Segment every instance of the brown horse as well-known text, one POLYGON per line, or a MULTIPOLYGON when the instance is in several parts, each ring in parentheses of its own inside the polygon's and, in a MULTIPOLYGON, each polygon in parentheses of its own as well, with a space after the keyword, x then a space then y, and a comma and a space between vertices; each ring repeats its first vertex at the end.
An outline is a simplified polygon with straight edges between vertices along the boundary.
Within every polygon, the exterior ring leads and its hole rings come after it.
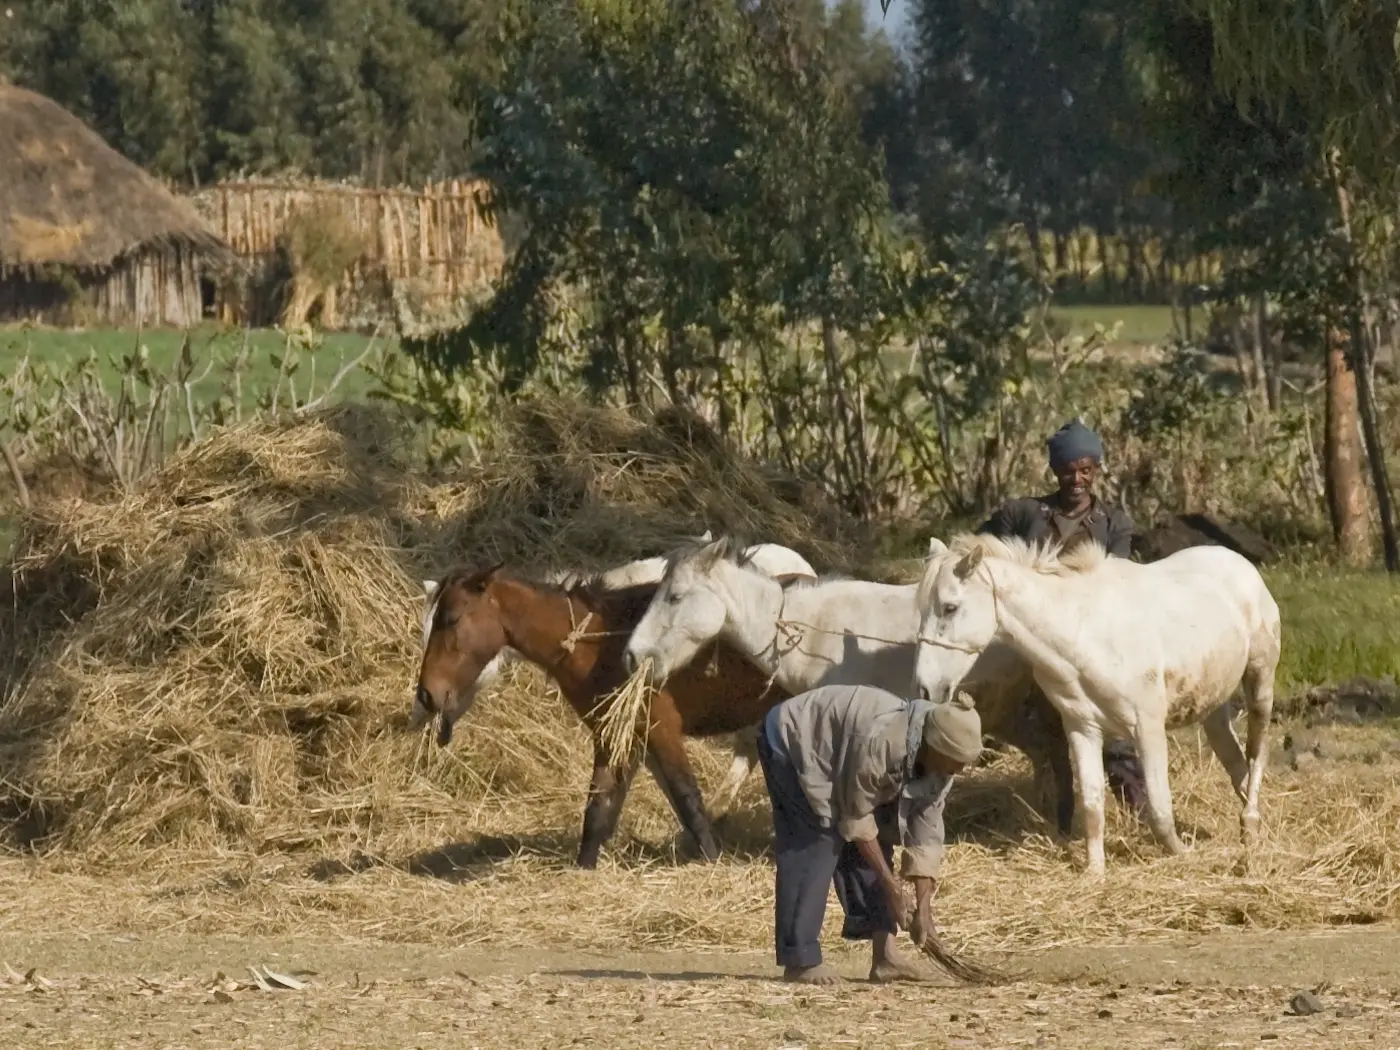
MULTIPOLYGON (((566 590, 528 583, 495 567, 480 573, 456 568, 441 580, 421 667, 415 707, 439 718, 438 741, 449 744, 454 723, 469 710, 475 698, 477 677, 506 645, 553 676, 568 702, 595 737, 595 757, 577 863, 582 868, 595 868, 602 846, 613 834, 636 767, 614 770, 598 740, 601 701, 627 680, 622 654, 631 632, 650 602, 657 585, 646 584, 619 590, 593 590, 586 584, 566 590)), ((720 645, 703 652, 690 668, 675 674, 653 698, 644 760, 682 824, 707 860, 717 859, 718 848, 682 738, 719 736, 755 726, 770 708, 788 696, 739 655, 720 645)))

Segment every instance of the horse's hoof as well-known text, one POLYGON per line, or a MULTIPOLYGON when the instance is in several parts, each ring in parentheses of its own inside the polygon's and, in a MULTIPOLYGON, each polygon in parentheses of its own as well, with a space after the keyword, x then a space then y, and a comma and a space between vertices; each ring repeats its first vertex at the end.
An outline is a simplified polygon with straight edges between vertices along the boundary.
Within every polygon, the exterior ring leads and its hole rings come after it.
POLYGON ((1259 828, 1260 822, 1257 815, 1250 817, 1242 817, 1241 822, 1241 837, 1243 842, 1247 847, 1256 844, 1259 838, 1259 828))

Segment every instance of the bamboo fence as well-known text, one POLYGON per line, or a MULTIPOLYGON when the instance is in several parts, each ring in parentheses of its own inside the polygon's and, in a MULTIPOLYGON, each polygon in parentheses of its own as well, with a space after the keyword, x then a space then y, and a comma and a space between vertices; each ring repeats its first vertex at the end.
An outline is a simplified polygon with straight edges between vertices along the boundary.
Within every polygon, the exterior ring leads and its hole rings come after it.
MULTIPOLYGON (((192 202, 256 278, 275 267, 292 218, 304 210, 331 211, 364 241, 365 252, 343 275, 329 296, 352 311, 368 296, 383 296, 396 285, 410 285, 417 303, 428 312, 442 310, 496 278, 504 262, 504 248, 496 226, 485 213, 486 184, 479 180, 449 180, 428 184, 421 188, 372 188, 316 180, 244 179, 219 183, 193 194, 192 202)), ((239 314, 257 310, 257 304, 225 291, 220 294, 218 310, 226 321, 243 322, 239 314)))

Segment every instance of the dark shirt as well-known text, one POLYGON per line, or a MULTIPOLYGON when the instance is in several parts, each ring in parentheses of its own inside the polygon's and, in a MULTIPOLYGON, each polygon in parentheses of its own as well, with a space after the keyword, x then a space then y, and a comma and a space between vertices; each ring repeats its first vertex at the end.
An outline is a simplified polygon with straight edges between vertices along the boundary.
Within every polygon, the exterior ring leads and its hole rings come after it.
POLYGON ((1120 508, 1107 507, 1096 498, 1087 512, 1077 523, 1059 513, 1057 494, 1018 499, 1007 501, 975 531, 1003 538, 1018 537, 1030 543, 1049 542, 1071 546, 1085 535, 1103 545, 1111 556, 1130 558, 1133 523, 1128 513, 1120 508))

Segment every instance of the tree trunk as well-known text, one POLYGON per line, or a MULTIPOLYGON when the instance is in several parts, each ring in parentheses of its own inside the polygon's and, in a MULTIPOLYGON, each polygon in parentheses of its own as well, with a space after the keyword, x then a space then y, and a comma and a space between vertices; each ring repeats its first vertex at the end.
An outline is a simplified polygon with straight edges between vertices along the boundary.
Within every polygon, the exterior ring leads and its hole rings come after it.
POLYGON ((1366 563, 1372 555, 1372 540, 1362 467, 1358 425, 1358 400, 1356 376, 1349 363, 1341 333, 1332 332, 1327 349, 1326 412, 1324 450, 1326 498, 1334 536, 1341 557, 1347 564, 1358 565, 1366 563))
POLYGON ((1251 361, 1246 352, 1247 340, 1244 331, 1243 319, 1238 319, 1231 322, 1229 328, 1229 337, 1235 356, 1237 369, 1247 405, 1252 406, 1256 399, 1258 378, 1257 373, 1257 365, 1251 368, 1251 361))
POLYGON ((1266 298, 1262 294, 1256 297, 1255 310, 1255 338, 1263 363, 1265 378, 1265 390, 1270 411, 1277 411, 1281 405, 1282 395, 1282 384, 1281 363, 1279 348, 1272 338, 1270 333, 1266 298))
POLYGON ((1033 271, 1037 278, 1041 277, 1044 266, 1041 230, 1037 217, 1033 213, 1028 215, 1025 221, 1027 236, 1030 243, 1033 271))
POLYGON ((1355 372, 1359 412, 1379 515, 1387 571, 1400 574, 1400 538, 1397 533, 1392 494, 1379 424, 1373 381, 1372 362, 1373 356, 1358 312, 1353 318, 1351 362, 1355 372))
POLYGON ((1136 228, 1130 227, 1126 235, 1126 263, 1125 286, 1127 288, 1129 301, 1142 302, 1144 294, 1144 287, 1140 265, 1140 258, 1141 248, 1136 228))
POLYGON ((1338 156, 1334 151, 1329 161, 1354 276, 1354 296, 1350 322, 1350 364, 1355 377, 1361 424, 1365 428, 1366 452, 1376 493, 1383 538, 1387 571, 1400 574, 1400 538, 1398 538, 1384 449, 1380 434, 1376 401, 1373 388, 1373 355, 1365 334, 1365 316, 1369 301, 1366 273, 1357 258, 1352 227, 1351 200, 1342 176, 1338 156))
POLYGON ((1275 388, 1276 378, 1270 362, 1271 356, 1267 326, 1266 303, 1262 294, 1255 298, 1253 314, 1253 338, 1252 342, 1253 358, 1256 386, 1260 401, 1271 411, 1277 410, 1277 392, 1275 388))
POLYGON ((1113 276, 1111 272, 1111 261, 1106 237, 1101 229, 1096 229, 1097 246, 1099 255, 1104 296, 1107 301, 1112 302, 1114 289, 1113 276))

